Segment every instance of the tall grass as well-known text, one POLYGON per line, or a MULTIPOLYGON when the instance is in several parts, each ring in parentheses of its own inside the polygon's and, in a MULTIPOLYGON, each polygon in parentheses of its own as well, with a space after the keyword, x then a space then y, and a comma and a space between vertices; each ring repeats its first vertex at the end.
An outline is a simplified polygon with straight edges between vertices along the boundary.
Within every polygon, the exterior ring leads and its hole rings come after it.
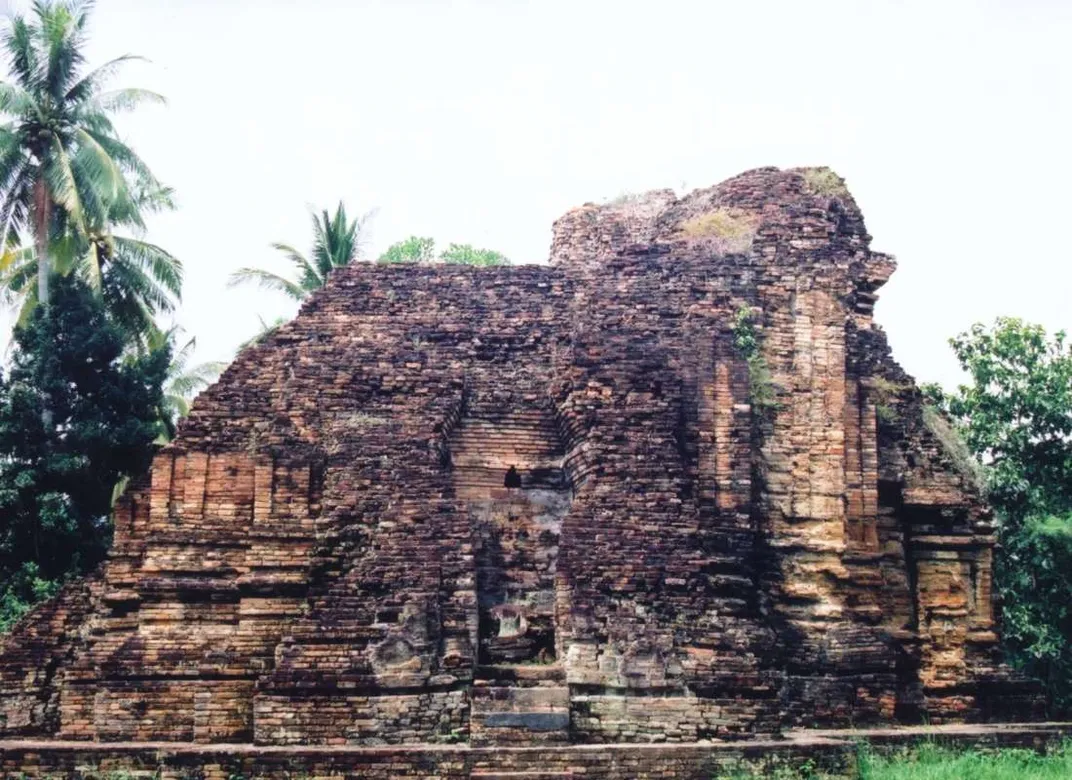
POLYGON ((1006 749, 992 752, 958 751, 927 743, 887 756, 879 756, 865 748, 861 749, 859 760, 859 780, 1069 780, 1072 776, 1072 743, 1066 743, 1062 748, 1043 755, 1024 749, 1006 749))

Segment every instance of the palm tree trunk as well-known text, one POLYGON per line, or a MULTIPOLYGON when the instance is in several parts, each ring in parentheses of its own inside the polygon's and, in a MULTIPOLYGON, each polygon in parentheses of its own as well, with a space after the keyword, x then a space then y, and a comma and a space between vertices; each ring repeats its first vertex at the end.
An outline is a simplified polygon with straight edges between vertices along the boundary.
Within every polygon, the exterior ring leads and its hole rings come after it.
POLYGON ((47 186, 42 171, 39 175, 34 185, 34 203, 33 226, 34 240, 38 266, 38 304, 47 308, 49 304, 49 288, 51 265, 48 255, 48 237, 50 202, 47 186))
MULTIPOLYGON (((44 307, 42 311, 46 313, 49 305, 49 289, 51 266, 48 255, 48 238, 50 198, 42 169, 34 186, 34 198, 33 229, 38 268, 38 305, 44 307)), ((52 428, 53 417, 49 398, 46 393, 42 401, 41 418, 43 429, 47 432, 52 428)))

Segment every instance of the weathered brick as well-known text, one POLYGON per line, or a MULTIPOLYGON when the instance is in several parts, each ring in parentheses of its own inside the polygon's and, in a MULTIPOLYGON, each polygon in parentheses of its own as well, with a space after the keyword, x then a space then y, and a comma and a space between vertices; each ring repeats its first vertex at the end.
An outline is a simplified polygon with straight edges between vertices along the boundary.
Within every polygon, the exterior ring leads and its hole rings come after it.
POLYGON ((849 193, 816 194, 801 171, 764 168, 680 198, 662 191, 628 203, 576 208, 555 223, 550 265, 500 268, 357 266, 339 270, 293 321, 238 357, 116 508, 116 544, 101 572, 33 612, 0 646, 0 736, 340 745, 448 742, 677 742, 770 735, 791 727, 1024 717, 1038 713, 1038 691, 1002 665, 991 592, 994 523, 978 491, 924 420, 921 393, 891 357, 884 334, 871 321, 876 292, 895 268, 891 258, 871 251, 862 217, 849 193), (741 310, 751 311, 767 378, 743 356, 734 329, 741 310), (730 239, 717 233, 725 218, 748 229, 730 239))

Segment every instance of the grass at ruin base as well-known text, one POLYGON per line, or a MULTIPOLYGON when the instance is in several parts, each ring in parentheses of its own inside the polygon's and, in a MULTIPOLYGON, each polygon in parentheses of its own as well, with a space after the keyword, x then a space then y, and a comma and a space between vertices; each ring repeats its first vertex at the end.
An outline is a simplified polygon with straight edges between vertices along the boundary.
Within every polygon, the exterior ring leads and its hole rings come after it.
POLYGON ((1044 756, 1027 749, 1007 749, 993 752, 955 751, 928 744, 887 756, 879 756, 864 750, 860 757, 860 780, 1041 780, 1072 779, 1072 741, 1044 756))
MULTIPOLYGON (((704 778, 712 780, 918 780, 1072 780, 1072 738, 1060 743, 1051 741, 1042 752, 1024 748, 958 745, 938 740, 897 745, 860 742, 858 747, 843 743, 840 761, 833 752, 816 751, 813 758, 761 752, 718 766, 712 763, 703 768, 678 762, 676 775, 670 765, 642 765, 635 773, 627 766, 613 766, 599 762, 582 767, 580 776, 605 777, 617 780, 654 777, 704 778), (795 766, 777 765, 787 759, 795 766)), ((61 780, 76 777, 88 780, 330 780, 366 776, 361 766, 376 778, 421 777, 466 776, 467 761, 449 760, 442 766, 427 766, 414 774, 415 763, 405 760, 399 765, 302 766, 302 762, 245 752, 245 761, 256 755, 263 766, 241 766, 240 755, 155 752, 144 753, 68 753, 65 760, 51 761, 47 767, 31 761, 22 764, 27 771, 19 772, 17 763, 0 768, 0 778, 61 780), (391 767, 404 769, 396 775, 391 767)), ((528 771, 524 773, 558 778, 559 772, 528 771)), ((32 759, 48 752, 35 747, 26 755, 32 759)), ((514 771, 491 772, 496 777, 515 775, 514 771)), ((473 769, 473 777, 486 774, 485 770, 473 769)))
MULTIPOLYGON (((1030 749, 1006 749, 981 751, 947 748, 927 743, 881 755, 864 746, 860 749, 857 780, 1072 780, 1072 740, 1044 755, 1030 749)), ((758 775, 745 773, 728 775, 729 780, 750 780, 761 777, 771 780, 833 780, 842 776, 811 770, 806 766, 800 770, 785 770, 771 774, 758 775)))

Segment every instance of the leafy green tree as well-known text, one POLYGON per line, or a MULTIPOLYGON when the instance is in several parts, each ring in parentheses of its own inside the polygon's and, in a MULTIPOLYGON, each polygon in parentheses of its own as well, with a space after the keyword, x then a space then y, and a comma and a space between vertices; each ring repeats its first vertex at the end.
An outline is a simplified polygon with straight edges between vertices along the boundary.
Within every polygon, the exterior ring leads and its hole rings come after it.
POLYGON ((78 256, 115 222, 143 226, 137 192, 156 192, 162 189, 142 160, 119 137, 112 122, 113 115, 147 102, 163 102, 162 96, 140 89, 105 90, 105 86, 125 62, 137 58, 127 54, 84 73, 86 29, 91 3, 78 1, 36 0, 29 16, 15 15, 2 37, 13 81, 0 83, 0 112, 7 120, 0 128, 0 229, 6 234, 29 228, 38 263, 38 300, 47 307, 56 246, 64 244, 79 246, 66 252, 78 256))
POLYGON ((502 254, 493 250, 475 248, 471 245, 451 243, 448 248, 436 255, 434 238, 411 236, 390 246, 376 261, 381 264, 407 263, 412 264, 434 264, 438 263, 483 266, 509 265, 511 261, 502 254))
POLYGON ((142 355, 130 356, 123 333, 108 317, 99 298, 73 275, 55 278, 52 305, 36 309, 25 327, 16 328, 11 370, 0 382, 0 604, 15 612, 52 589, 53 584, 88 570, 101 560, 110 537, 109 516, 116 486, 126 477, 143 472, 151 462, 163 398, 161 388, 168 371, 171 351, 166 347, 142 355), (43 420, 39 410, 46 397, 51 407, 51 419, 43 420))
POLYGON ((430 264, 435 262, 435 243, 433 238, 426 237, 411 236, 403 240, 391 245, 376 261, 381 264, 397 264, 401 263, 420 264, 430 264))
POLYGON ((344 206, 340 201, 333 216, 326 210, 312 216, 314 239, 309 258, 288 244, 276 243, 271 246, 285 255, 294 268, 295 276, 290 278, 259 268, 244 267, 232 273, 228 286, 253 283, 265 289, 281 292, 295 300, 301 301, 325 284, 329 275, 334 269, 359 261, 362 257, 364 227, 370 215, 366 215, 356 220, 350 220, 347 216, 344 206))
POLYGON ((474 248, 472 245, 451 243, 448 248, 441 253, 440 258, 442 262, 449 264, 461 264, 477 266, 492 266, 509 265, 511 261, 502 254, 494 250, 474 248))
POLYGON ((1000 318, 990 327, 977 324, 950 342, 970 381, 949 395, 932 386, 923 389, 932 401, 945 408, 958 422, 969 449, 984 463, 990 501, 999 512, 1001 544, 996 567, 998 589, 1004 603, 1005 637, 1014 657, 1031 673, 1048 683, 1055 702, 1064 708, 1072 704, 1072 353, 1063 331, 1049 338, 1043 328, 1015 318, 1000 318))

